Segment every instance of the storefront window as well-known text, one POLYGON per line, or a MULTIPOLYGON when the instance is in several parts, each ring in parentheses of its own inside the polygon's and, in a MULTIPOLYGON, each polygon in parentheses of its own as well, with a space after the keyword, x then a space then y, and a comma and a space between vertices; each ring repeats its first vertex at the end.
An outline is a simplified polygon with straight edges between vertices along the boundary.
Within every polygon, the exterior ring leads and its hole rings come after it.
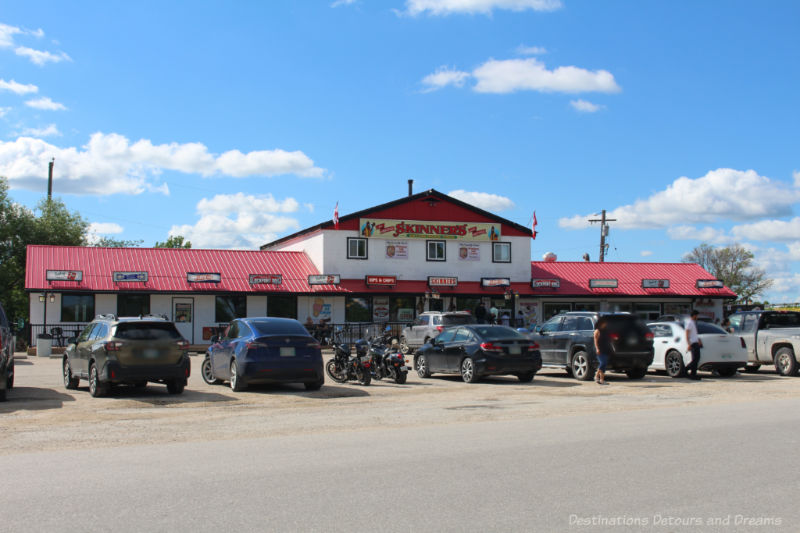
POLYGON ((150 314, 150 294, 119 294, 117 297, 117 316, 135 316, 150 314))
POLYGON ((415 297, 390 297, 390 316, 389 320, 393 322, 409 322, 413 320, 415 307, 415 297))
POLYGON ((624 312, 631 313, 633 305, 630 303, 610 303, 609 306, 611 312, 615 312, 624 313, 624 312))
POLYGON ((635 306, 635 315, 645 320, 656 320, 661 314, 661 305, 657 303, 636 303, 635 306))
POLYGON ((369 298, 359 297, 347 297, 345 303, 345 322, 372 322, 372 313, 369 298))
POLYGON ((680 304, 673 303, 669 304, 663 304, 663 314, 668 315, 674 315, 689 314, 691 305, 687 304, 680 304))
POLYGON ((246 295, 225 295, 223 296, 216 296, 215 309, 215 322, 220 323, 226 323, 230 322, 236 318, 241 318, 246 316, 246 295))
POLYGON ((61 322, 89 322, 95 317, 95 299, 93 294, 63 294, 61 300, 61 322))
POLYGON ((573 306, 573 310, 575 311, 596 312, 598 309, 598 304, 596 303, 577 302, 573 306))
POLYGON ((558 314, 571 311, 571 303, 544 303, 543 308, 544 311, 543 320, 548 320, 554 316, 558 314))
POLYGON ((277 317, 297 319, 297 300, 296 296, 290 295, 269 295, 267 299, 267 314, 271 317, 277 317))
POLYGON ((441 298, 432 298, 429 300, 428 311, 444 311, 444 300, 441 298))
POLYGON ((475 297, 471 297, 458 296, 456 299, 456 311, 468 311, 473 314, 474 314, 479 302, 480 302, 480 298, 475 297))

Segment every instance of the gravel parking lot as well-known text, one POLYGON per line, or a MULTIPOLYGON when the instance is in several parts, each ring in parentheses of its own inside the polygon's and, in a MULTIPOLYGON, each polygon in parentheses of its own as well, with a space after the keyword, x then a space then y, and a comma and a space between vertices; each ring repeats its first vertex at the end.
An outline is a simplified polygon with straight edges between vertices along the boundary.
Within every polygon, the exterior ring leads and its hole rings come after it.
POLYGON ((458 376, 443 376, 422 380, 413 371, 405 385, 376 381, 366 388, 355 383, 335 384, 329 380, 319 392, 306 392, 302 386, 256 386, 243 393, 233 393, 227 385, 207 386, 200 376, 201 355, 192 356, 192 375, 183 395, 168 395, 165 385, 151 384, 144 390, 118 386, 106 398, 91 398, 84 380, 77 391, 67 391, 61 382, 60 359, 28 357, 16 359, 16 384, 5 403, 0 404, 0 455, 32 451, 234 439, 373 429, 383 427, 421 427, 469 421, 527 419, 694 404, 732 404, 762 399, 798 398, 800 379, 780 377, 771 370, 724 379, 704 373, 700 383, 654 374, 635 382, 620 374, 610 374, 608 386, 578 382, 558 370, 543 370, 531 384, 523 384, 513 377, 495 377, 473 385, 463 383, 458 376))

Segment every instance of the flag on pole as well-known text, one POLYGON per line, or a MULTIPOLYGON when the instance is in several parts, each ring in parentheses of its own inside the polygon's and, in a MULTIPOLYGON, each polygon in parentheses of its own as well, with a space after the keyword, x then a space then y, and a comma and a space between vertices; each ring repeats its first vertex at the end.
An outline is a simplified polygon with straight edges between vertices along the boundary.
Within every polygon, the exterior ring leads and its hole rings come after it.
POLYGON ((337 231, 339 228, 339 224, 338 205, 338 200, 335 206, 333 217, 334 226, 337 231))
POLYGON ((537 234, 539 232, 536 231, 537 221, 536 214, 534 210, 533 214, 532 231, 532 239, 536 240, 537 234))

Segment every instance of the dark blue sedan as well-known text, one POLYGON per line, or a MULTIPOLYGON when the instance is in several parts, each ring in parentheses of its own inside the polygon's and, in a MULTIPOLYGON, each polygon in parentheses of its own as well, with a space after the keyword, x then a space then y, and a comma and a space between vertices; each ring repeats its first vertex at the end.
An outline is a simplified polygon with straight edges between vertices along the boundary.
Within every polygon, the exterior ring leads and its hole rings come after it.
POLYGON ((249 384, 264 383, 304 383, 306 390, 319 390, 324 382, 323 364, 320 345, 297 320, 281 318, 245 318, 233 320, 220 338, 213 337, 202 366, 202 377, 206 383, 217 384, 228 380, 233 391, 244 391, 249 384))

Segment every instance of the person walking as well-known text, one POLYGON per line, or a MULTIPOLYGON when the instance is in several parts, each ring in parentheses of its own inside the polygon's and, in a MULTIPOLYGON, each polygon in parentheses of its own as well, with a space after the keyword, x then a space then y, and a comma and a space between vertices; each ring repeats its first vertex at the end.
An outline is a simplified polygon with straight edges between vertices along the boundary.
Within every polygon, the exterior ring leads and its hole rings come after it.
POLYGON ((597 321, 593 335, 594 339, 595 351, 598 361, 598 367, 595 376, 595 381, 599 384, 603 385, 607 384, 605 380, 605 372, 610 356, 614 353, 614 349, 608 329, 608 322, 606 318, 602 316, 597 321))
POLYGON ((702 379, 697 374, 698 367, 701 355, 702 342, 699 337, 696 323, 699 312, 695 309, 691 311, 690 316, 685 325, 686 337, 687 342, 692 355, 692 361, 686 366, 687 378, 694 380, 702 379))
POLYGON ((480 301, 476 307, 475 312, 475 317, 478 324, 486 324, 486 317, 487 311, 482 301, 480 301))

